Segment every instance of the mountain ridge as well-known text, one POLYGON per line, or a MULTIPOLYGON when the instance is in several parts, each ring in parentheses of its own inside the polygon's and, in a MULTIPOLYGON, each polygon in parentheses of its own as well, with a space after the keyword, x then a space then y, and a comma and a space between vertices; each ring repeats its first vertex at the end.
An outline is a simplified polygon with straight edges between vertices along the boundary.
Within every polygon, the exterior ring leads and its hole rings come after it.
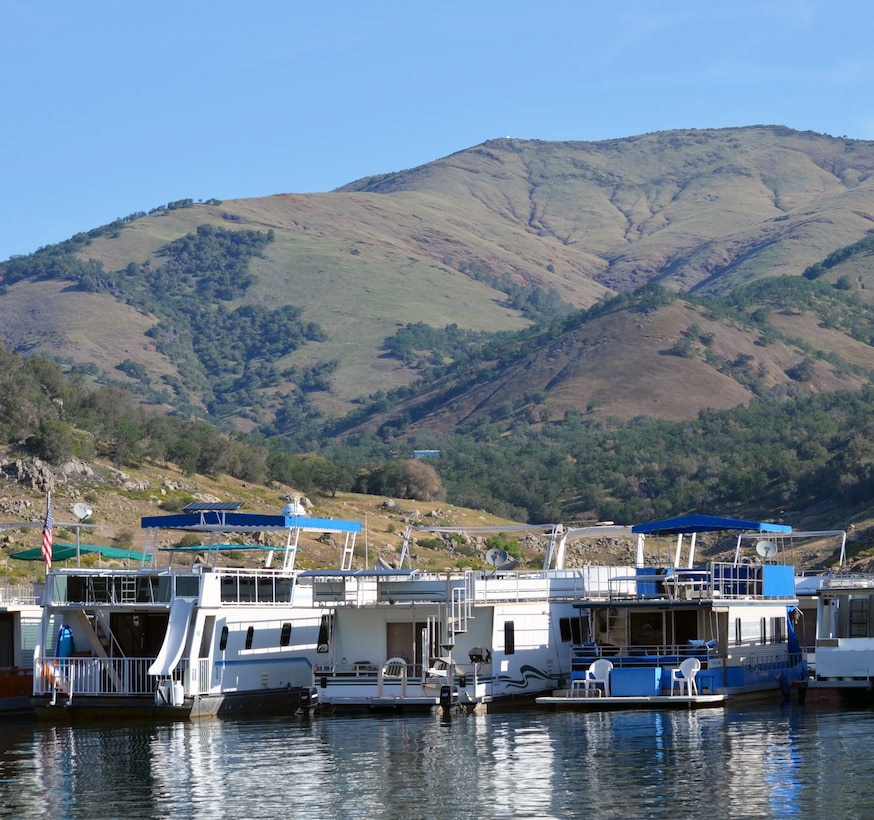
MULTIPOLYGON (((328 418, 341 418, 368 397, 414 386, 422 374, 410 364, 386 354, 386 340, 411 321, 487 332, 520 331, 532 323, 501 289, 502 282, 556 294, 568 310, 588 308, 648 283, 699 296, 728 294, 749 283, 785 275, 797 277, 837 249, 864 238, 874 226, 874 144, 772 126, 752 126, 727 129, 668 131, 594 143, 495 139, 413 169, 361 179, 324 194, 286 194, 161 209, 94 236, 74 251, 78 261, 102 266, 114 290, 90 291, 63 275, 27 278, 5 285, 0 310, 6 344, 20 353, 43 353, 75 365, 97 365, 98 377, 137 386, 137 379, 117 368, 125 362, 144 368, 155 385, 163 385, 165 406, 176 407, 186 376, 180 360, 164 352, 147 333, 161 319, 124 297, 129 282, 147 281, 166 263, 162 248, 202 227, 270 232, 273 240, 248 264, 253 283, 227 303, 229 307, 293 305, 326 336, 288 352, 274 366, 297 374, 263 386, 237 412, 214 418, 252 432, 274 420, 309 368, 333 368, 305 400, 328 418)), ((559 377, 538 388, 554 395, 549 419, 572 407, 617 413, 616 403, 598 399, 617 390, 614 378, 622 372, 628 382, 644 379, 636 401, 622 400, 621 416, 655 413, 658 417, 677 418, 679 404, 664 412, 646 384, 685 382, 690 388, 681 411, 692 417, 702 408, 750 399, 751 391, 706 369, 703 381, 678 376, 678 368, 700 370, 700 360, 664 353, 683 340, 682 321, 662 315, 666 332, 642 335, 639 321, 622 317, 628 344, 600 345, 600 371, 615 376, 607 383, 578 363, 577 383, 559 377), (630 352, 647 350, 648 369, 635 364, 630 352)), ((757 330, 719 354, 730 358, 753 355, 770 372, 791 370, 808 355, 802 347, 778 357, 757 350, 757 330)), ((870 268, 858 258, 827 273, 823 281, 837 282, 853 265, 852 294, 867 304, 870 268)), ((195 362, 204 379, 242 379, 249 368, 214 372, 195 362)), ((194 385, 187 386, 191 410, 203 413, 208 396, 194 385)), ((860 379, 821 371, 822 384, 856 386, 860 379)), ((802 327, 798 317, 770 311, 786 333, 802 327)), ((866 343, 856 341, 855 357, 862 367, 872 369, 866 343)), ((566 360, 591 358, 596 348, 589 340, 566 360)), ((823 340, 822 329, 807 321, 802 336, 823 340)), ((827 344, 846 347, 844 332, 827 344)))

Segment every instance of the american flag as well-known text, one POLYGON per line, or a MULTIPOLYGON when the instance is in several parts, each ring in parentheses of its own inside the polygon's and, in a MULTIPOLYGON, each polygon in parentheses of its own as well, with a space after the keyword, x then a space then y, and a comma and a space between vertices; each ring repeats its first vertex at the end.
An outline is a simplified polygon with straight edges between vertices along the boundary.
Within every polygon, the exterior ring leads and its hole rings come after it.
POLYGON ((52 553, 53 541, 52 528, 53 526, 51 500, 51 493, 47 494, 47 509, 43 533, 43 537, 41 550, 46 566, 47 573, 51 570, 52 562, 52 553))

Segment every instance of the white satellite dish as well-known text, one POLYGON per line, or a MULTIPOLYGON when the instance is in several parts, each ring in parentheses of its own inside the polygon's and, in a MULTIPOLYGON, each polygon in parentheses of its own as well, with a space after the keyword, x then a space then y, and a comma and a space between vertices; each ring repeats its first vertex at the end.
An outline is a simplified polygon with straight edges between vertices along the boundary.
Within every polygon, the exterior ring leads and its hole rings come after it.
POLYGON ((91 517, 93 513, 93 509, 87 504, 79 502, 74 505, 73 510, 74 515, 81 521, 91 517))
POLYGON ((774 542, 768 541, 759 541, 756 545, 756 551, 758 555, 765 559, 770 558, 776 555, 778 551, 778 546, 774 542))
POLYGON ((485 558, 487 563, 491 566, 496 568, 506 563, 508 559, 508 553, 504 550, 500 548, 491 548, 486 553, 485 558))

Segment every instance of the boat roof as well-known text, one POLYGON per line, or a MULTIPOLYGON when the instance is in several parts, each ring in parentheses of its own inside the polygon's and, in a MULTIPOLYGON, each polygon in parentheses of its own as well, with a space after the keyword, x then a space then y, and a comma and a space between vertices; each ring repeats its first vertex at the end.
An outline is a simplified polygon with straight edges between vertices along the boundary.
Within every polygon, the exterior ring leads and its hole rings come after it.
POLYGON ((317 518, 295 515, 272 515, 235 512, 224 508, 218 509, 211 508, 198 510, 186 513, 157 516, 146 516, 141 519, 142 529, 167 529, 210 532, 254 532, 299 530, 305 532, 334 533, 361 533, 362 527, 361 522, 317 518))
POLYGON ((541 532, 548 533, 554 531, 559 525, 548 523, 542 524, 516 524, 494 525, 458 526, 429 526, 425 525, 411 526, 407 528, 412 532, 426 532, 452 534, 495 534, 515 532, 541 532))
POLYGON ((310 570, 303 571, 299 573, 299 577, 311 577, 315 578, 336 577, 357 577, 364 576, 369 577, 392 578, 408 578, 417 576, 422 572, 418 569, 380 569, 366 569, 338 570, 332 569, 310 570))
POLYGON ((698 514, 687 515, 639 525, 634 525, 631 529, 632 533, 649 534, 680 534, 732 530, 781 533, 792 533, 792 526, 767 522, 760 522, 698 514))

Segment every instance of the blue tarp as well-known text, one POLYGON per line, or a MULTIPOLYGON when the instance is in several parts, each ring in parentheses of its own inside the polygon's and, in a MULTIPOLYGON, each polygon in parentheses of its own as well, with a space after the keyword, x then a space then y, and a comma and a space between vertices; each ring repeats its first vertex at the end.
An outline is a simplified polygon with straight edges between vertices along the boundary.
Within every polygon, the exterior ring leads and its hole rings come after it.
POLYGON ((697 514, 692 514, 631 527, 632 533, 649 534, 680 534, 729 530, 783 533, 792 533, 792 526, 765 522, 759 522, 697 514))

